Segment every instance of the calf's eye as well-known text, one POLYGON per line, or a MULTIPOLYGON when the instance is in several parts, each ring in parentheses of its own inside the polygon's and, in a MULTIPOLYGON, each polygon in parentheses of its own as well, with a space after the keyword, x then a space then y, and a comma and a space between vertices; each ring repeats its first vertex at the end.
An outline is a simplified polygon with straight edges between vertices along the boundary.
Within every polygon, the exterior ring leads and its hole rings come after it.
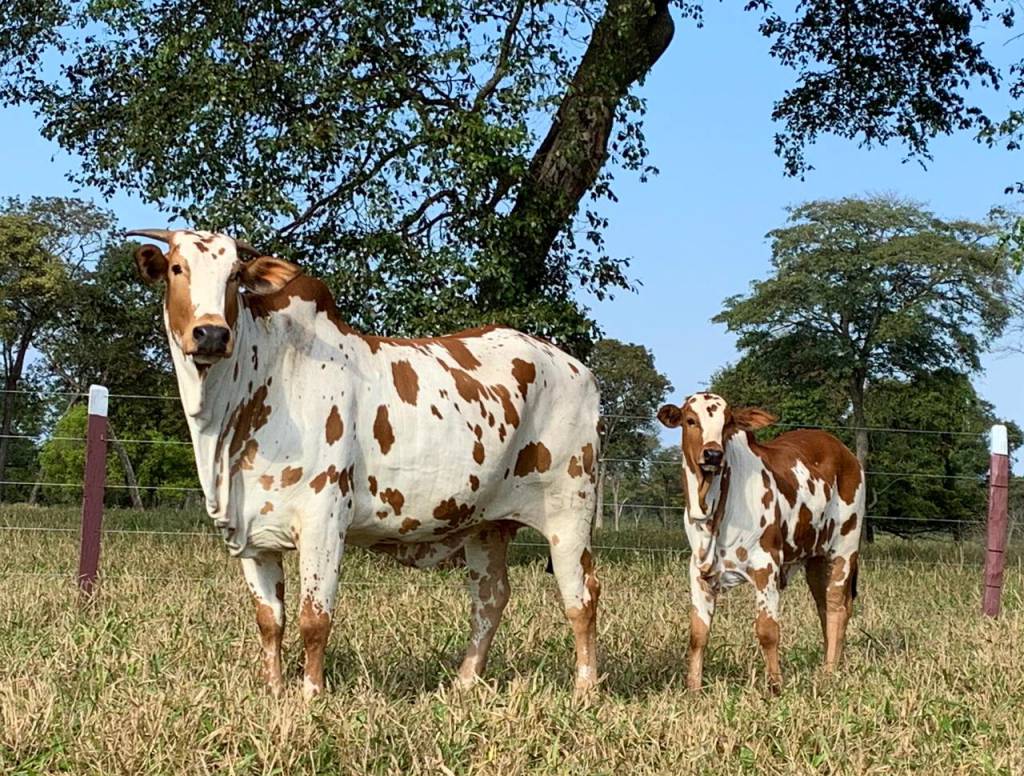
POLYGON ((172 270, 173 274, 178 275, 182 274, 182 269, 180 265, 174 264, 176 265, 172 265, 172 270))

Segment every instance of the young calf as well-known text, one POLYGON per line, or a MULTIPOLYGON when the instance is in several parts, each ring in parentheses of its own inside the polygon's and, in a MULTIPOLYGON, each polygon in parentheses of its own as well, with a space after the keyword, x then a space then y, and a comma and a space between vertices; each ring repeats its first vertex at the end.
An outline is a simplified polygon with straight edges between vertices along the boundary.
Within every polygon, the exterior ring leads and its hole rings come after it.
POLYGON ((687 510, 684 526, 691 549, 690 578, 692 601, 688 688, 700 689, 704 654, 718 593, 748 580, 756 586, 756 634, 766 658, 769 680, 774 689, 782 688, 779 661, 779 594, 793 570, 802 563, 820 616, 825 645, 825 669, 831 671, 841 657, 846 627, 856 592, 857 562, 865 500, 864 474, 855 456, 834 436, 818 430, 798 430, 786 433, 767 443, 758 443, 751 432, 775 422, 776 418, 762 409, 732 408, 716 394, 700 393, 689 397, 681 406, 663 405, 657 418, 668 428, 682 427, 683 479, 687 510))

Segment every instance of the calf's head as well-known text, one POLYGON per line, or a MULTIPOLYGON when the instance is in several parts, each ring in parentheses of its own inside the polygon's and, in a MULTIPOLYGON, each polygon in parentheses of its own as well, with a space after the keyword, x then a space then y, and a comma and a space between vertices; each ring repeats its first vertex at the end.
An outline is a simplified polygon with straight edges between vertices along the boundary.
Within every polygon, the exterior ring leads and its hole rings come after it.
POLYGON ((726 449, 730 439, 738 430, 752 431, 773 424, 778 419, 764 410, 753 408, 731 408, 723 398, 715 394, 705 392, 692 395, 685 400, 681 406, 665 405, 658 412, 658 420, 668 428, 682 427, 682 445, 684 482, 690 519, 707 519, 712 516, 717 502, 722 496, 721 481, 727 458, 726 449), (721 486, 714 492, 714 501, 709 504, 707 497, 716 483, 721 486))
POLYGON ((261 256, 245 242, 220 234, 188 230, 152 230, 129 231, 127 235, 156 239, 168 244, 167 253, 155 244, 143 244, 135 251, 135 261, 142 279, 148 283, 165 282, 165 321, 172 343, 197 365, 207 366, 233 354, 240 290, 254 294, 267 294, 281 289, 301 271, 296 265, 273 257, 261 256))

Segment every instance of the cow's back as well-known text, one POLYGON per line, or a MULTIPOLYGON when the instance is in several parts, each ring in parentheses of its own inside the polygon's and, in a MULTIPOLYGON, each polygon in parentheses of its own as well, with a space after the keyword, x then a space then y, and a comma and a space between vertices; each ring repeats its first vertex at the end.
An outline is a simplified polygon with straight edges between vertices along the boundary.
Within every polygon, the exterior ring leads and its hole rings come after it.
POLYGON ((824 431, 816 429, 799 429, 784 433, 769 442, 756 445, 756 450, 771 472, 784 495, 788 496, 801 490, 813 490, 816 483, 827 484, 830 495, 834 493, 847 504, 852 504, 863 478, 861 467, 855 455, 836 437, 824 431), (801 464, 810 476, 802 476, 801 464))

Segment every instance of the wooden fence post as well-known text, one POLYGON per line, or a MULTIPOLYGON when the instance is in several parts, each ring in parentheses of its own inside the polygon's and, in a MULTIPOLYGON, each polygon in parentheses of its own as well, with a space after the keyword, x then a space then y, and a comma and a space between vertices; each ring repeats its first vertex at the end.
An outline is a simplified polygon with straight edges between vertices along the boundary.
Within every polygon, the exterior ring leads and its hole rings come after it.
POLYGON ((97 574, 100 551, 101 531, 105 487, 108 398, 108 390, 105 386, 91 385, 89 391, 87 436, 80 541, 80 552, 78 580, 82 593, 88 596, 92 594, 97 574))
POLYGON ((1004 424, 993 425, 991 432, 991 445, 986 550, 982 609, 986 616, 994 617, 999 614, 1008 530, 1008 491, 1009 465, 1007 429, 1004 424))

